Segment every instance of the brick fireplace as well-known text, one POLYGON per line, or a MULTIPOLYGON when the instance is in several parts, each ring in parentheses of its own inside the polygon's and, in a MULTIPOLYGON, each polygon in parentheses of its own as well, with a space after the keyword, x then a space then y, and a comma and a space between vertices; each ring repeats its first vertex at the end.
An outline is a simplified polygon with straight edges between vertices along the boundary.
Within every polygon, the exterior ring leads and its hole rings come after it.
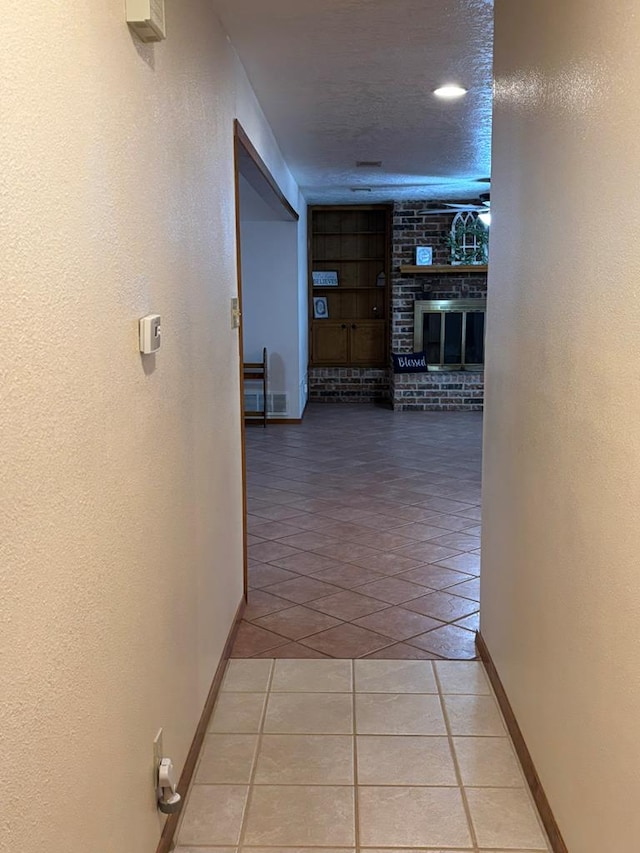
MULTIPOLYGON (((487 276, 479 272, 441 275, 403 274, 399 267, 415 264, 415 246, 433 246, 433 265, 449 264, 448 249, 440 243, 442 233, 450 231, 454 214, 425 215, 420 213, 427 206, 425 201, 395 202, 393 212, 391 321, 390 326, 390 351, 399 355, 414 352, 414 317, 416 300, 487 299, 487 276)), ((366 402, 389 400, 395 410, 482 410, 484 395, 484 375, 482 371, 443 371, 412 374, 394 374, 392 369, 317 367, 309 370, 309 395, 311 400, 319 402, 366 402)))
MULTIPOLYGON (((479 304, 487 297, 487 276, 479 272, 441 275, 400 273, 400 267, 415 264, 415 246, 433 246, 433 265, 449 264, 448 249, 440 244, 441 234, 450 230, 453 214, 426 215, 420 213, 426 206, 424 201, 395 203, 394 207, 393 226, 391 351, 398 354, 411 353, 414 349, 415 302, 423 300, 479 300, 479 304)), ((482 410, 484 394, 484 375, 482 371, 446 370, 435 372, 408 374, 390 374, 389 397, 395 410, 482 410)))

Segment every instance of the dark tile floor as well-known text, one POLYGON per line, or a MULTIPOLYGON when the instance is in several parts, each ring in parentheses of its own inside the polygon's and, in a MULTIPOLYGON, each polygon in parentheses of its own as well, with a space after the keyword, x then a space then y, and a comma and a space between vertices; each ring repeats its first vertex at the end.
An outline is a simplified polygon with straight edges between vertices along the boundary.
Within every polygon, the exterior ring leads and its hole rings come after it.
POLYGON ((374 405, 310 405, 302 425, 247 429, 249 564, 249 604, 233 650, 233 657, 298 658, 304 657, 469 659, 475 657, 474 633, 478 625, 480 554, 480 477, 482 416, 477 413, 394 412, 374 405))

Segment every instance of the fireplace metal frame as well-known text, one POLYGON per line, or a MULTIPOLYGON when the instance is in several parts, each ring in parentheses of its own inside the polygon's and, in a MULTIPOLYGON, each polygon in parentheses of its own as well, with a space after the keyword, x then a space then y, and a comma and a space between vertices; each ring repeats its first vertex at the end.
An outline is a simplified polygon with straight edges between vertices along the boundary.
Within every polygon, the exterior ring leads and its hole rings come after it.
POLYGON ((428 370, 434 372, 458 371, 479 372, 484 371, 484 364, 467 364, 465 360, 466 352, 466 337, 467 317, 468 313, 485 313, 485 336, 486 334, 486 299, 449 299, 445 300, 417 300, 414 304, 414 351, 423 351, 424 319, 426 313, 440 313, 441 320, 440 364, 428 364, 428 370), (462 314, 462 337, 461 364, 444 364, 445 335, 445 314, 453 312, 462 314))

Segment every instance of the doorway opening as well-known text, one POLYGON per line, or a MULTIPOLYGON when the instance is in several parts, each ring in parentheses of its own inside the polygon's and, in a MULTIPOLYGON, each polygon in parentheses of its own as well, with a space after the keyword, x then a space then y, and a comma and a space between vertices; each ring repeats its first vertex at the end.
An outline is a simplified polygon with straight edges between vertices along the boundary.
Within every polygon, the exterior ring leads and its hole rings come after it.
POLYGON ((289 377, 298 370, 296 344, 298 336, 297 278, 298 226, 299 217, 237 119, 234 128, 237 268, 238 272, 238 298, 234 314, 239 327, 240 399, 241 410, 244 541, 244 591, 247 598, 247 478, 245 432, 245 412, 262 409, 266 415, 264 421, 297 412, 296 394, 291 392, 289 377), (245 380, 247 363, 257 363, 264 360, 266 351, 265 371, 270 382, 245 380))

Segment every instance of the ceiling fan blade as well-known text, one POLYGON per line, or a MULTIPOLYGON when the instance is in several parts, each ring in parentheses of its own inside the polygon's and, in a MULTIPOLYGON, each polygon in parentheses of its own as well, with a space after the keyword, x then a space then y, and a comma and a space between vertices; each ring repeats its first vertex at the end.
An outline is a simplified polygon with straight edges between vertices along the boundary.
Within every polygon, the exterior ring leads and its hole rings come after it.
POLYGON ((471 205, 467 206, 452 206, 440 208, 428 208, 423 210, 417 211, 417 215, 448 214, 454 214, 460 212, 487 212, 488 208, 484 206, 474 206, 471 205))
POLYGON ((449 208, 431 208, 417 211, 417 215, 424 215, 452 214, 456 212, 449 208))

